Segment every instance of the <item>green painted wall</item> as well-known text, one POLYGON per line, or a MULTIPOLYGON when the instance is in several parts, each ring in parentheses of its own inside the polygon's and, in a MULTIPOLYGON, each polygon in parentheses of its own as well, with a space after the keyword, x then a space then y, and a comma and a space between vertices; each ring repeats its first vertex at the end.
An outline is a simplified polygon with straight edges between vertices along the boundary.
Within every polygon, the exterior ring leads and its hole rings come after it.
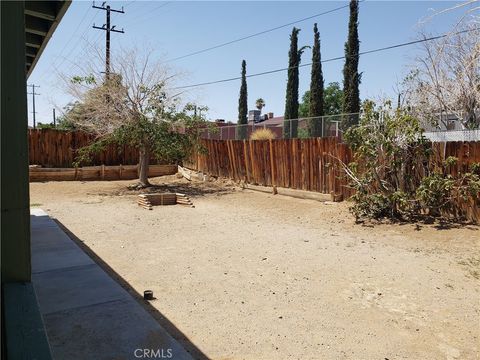
POLYGON ((1 249, 1 270, 2 282, 21 281, 30 281, 31 277, 29 198, 27 125, 28 127, 27 109, 25 63, 24 1, 1 1, 1 126, 0 133, 1 161, 1 229, 0 233, 1 249))

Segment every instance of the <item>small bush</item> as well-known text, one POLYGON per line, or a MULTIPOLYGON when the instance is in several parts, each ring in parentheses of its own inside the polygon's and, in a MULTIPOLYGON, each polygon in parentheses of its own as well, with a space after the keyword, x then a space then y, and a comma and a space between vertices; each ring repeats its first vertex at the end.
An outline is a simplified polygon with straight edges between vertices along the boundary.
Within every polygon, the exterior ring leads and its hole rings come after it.
POLYGON ((266 140, 275 139, 276 137, 272 130, 265 128, 260 128, 262 129, 258 129, 253 132, 250 137, 250 140, 266 140))
POLYGON ((471 164, 468 169, 463 168, 453 172, 454 167, 458 164, 458 159, 452 156, 448 157, 440 164, 435 160, 430 143, 423 137, 423 131, 419 125, 418 119, 414 118, 406 109, 393 109, 389 101, 377 107, 373 102, 364 102, 362 117, 359 124, 347 130, 344 137, 354 153, 353 163, 342 164, 346 174, 351 179, 351 185, 356 191, 352 198, 354 204, 350 209, 359 221, 366 218, 380 219, 385 218, 407 220, 415 220, 427 216, 455 220, 463 220, 468 216, 464 204, 468 201, 477 202, 480 198, 480 164, 476 163, 471 164), (427 165, 434 160, 437 167, 433 170, 427 165))
POLYGON ((391 201, 388 197, 384 195, 379 193, 371 194, 359 192, 352 196, 353 201, 354 199, 354 204, 349 210, 355 215, 356 219, 371 218, 376 219, 387 218, 391 216, 392 208, 391 201))

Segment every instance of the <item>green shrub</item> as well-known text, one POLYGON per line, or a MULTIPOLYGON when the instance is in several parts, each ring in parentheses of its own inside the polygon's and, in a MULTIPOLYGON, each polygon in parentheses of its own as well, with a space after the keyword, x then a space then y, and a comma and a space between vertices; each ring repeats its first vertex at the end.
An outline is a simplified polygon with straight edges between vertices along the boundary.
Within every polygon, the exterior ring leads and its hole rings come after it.
POLYGON ((392 109, 389 101, 378 107, 371 100, 364 103, 362 116, 359 125, 351 128, 345 133, 344 138, 354 152, 354 161, 348 165, 342 164, 346 174, 351 180, 351 185, 357 192, 351 197, 355 204, 350 208, 357 220, 365 218, 415 219, 423 215, 461 219, 465 215, 461 205, 461 201, 478 200, 480 192, 480 165, 476 163, 472 164, 467 172, 457 172, 455 176, 451 175, 452 168, 459 160, 453 156, 448 157, 440 167, 431 172, 429 165, 432 157, 431 145, 423 136, 418 120, 402 109, 392 109))

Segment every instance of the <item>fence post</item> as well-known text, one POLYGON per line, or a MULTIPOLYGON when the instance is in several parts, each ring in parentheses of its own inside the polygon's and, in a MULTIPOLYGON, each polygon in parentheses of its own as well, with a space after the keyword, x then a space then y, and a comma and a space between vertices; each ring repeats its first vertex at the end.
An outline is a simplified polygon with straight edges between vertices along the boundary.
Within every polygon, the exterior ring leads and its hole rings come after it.
POLYGON ((274 188, 273 192, 276 193, 276 189, 275 172, 275 165, 274 160, 275 162, 273 151, 273 140, 269 138, 270 161, 271 175, 271 176, 272 187, 274 188))
POLYGON ((251 166, 252 184, 256 184, 256 176, 255 163, 253 145, 253 141, 249 140, 248 139, 249 147, 249 157, 251 161, 251 166))
POLYGON ((249 177, 248 162, 247 147, 246 140, 243 140, 244 154, 244 159, 246 174, 246 181, 248 184, 249 180, 249 177))

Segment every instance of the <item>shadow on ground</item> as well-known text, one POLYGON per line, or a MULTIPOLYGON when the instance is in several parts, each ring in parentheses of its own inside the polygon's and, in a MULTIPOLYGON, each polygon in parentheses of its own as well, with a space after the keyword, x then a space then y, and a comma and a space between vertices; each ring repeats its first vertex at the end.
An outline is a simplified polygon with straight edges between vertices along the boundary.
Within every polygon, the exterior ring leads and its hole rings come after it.
POLYGON ((64 232, 94 261, 128 292, 148 313, 152 315, 157 322, 177 341, 186 349, 194 359, 203 360, 207 360, 209 359, 194 343, 189 340, 187 336, 183 333, 159 311, 147 301, 143 299, 143 294, 138 293, 127 281, 112 268, 88 246, 84 243, 73 233, 57 219, 53 219, 64 232))
POLYGON ((439 222, 433 225, 434 228, 438 230, 460 229, 464 229, 468 230, 477 231, 479 230, 479 226, 475 224, 470 222, 462 223, 455 222, 451 221, 453 222, 439 222))
POLYGON ((446 219, 426 217, 420 217, 411 221, 403 220, 393 220, 389 219, 381 220, 367 220, 357 221, 357 225, 358 224, 364 227, 369 227, 373 228, 378 225, 387 225, 410 226, 414 227, 416 231, 421 231, 425 227, 430 227, 435 229, 440 230, 463 229, 472 231, 476 231, 480 230, 480 226, 477 224, 469 221, 465 221, 450 219, 446 219))
POLYGON ((140 189, 126 187, 123 189, 115 191, 113 195, 132 195, 150 193, 159 193, 164 192, 185 194, 192 197, 199 197, 209 195, 214 195, 219 196, 229 194, 235 191, 233 185, 226 185, 213 183, 193 182, 177 182, 179 183, 157 184, 153 184, 149 187, 140 189))

